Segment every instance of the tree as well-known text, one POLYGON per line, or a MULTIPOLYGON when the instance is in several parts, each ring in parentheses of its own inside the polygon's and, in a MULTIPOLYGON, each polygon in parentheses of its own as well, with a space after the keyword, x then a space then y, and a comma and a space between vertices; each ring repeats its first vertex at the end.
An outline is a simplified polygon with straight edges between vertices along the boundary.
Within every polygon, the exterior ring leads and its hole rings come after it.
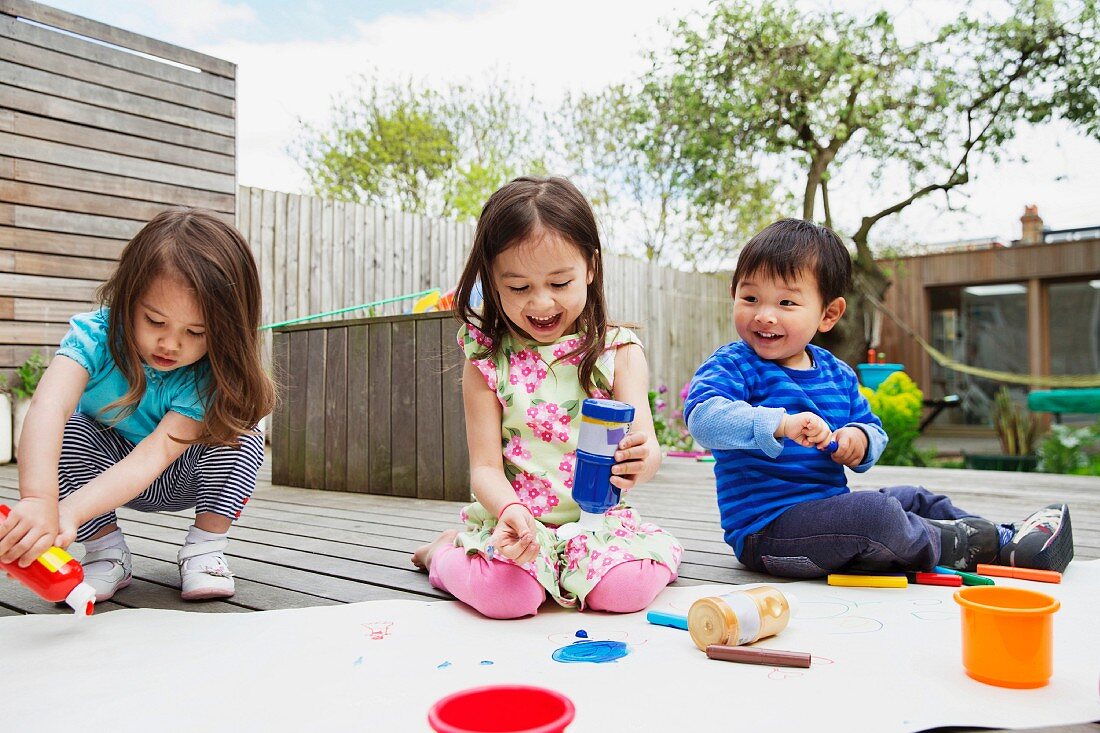
POLYGON ((776 217, 778 185, 762 176, 759 168, 743 164, 735 171, 725 171, 714 182, 723 186, 722 197, 699 198, 692 174, 697 161, 684 155, 677 130, 681 122, 674 116, 682 111, 675 101, 677 92, 668 79, 650 76, 634 84, 617 84, 599 93, 566 100, 563 125, 566 139, 562 146, 573 174, 601 212, 605 227, 622 235, 616 238, 622 250, 636 250, 646 261, 692 265, 703 269, 720 267, 747 236, 776 217), (638 240, 634 248, 623 241, 638 240))
POLYGON ((545 165, 533 142, 539 122, 536 105, 511 84, 500 80, 487 84, 487 91, 456 83, 437 90, 408 83, 383 85, 373 78, 363 78, 356 92, 334 104, 330 121, 322 127, 305 125, 292 151, 306 171, 316 195, 343 200, 394 206, 416 213, 456 218, 476 218, 489 194, 516 175, 545 171, 545 165))
POLYGON ((871 212, 843 212, 842 218, 860 221, 849 234, 854 246, 855 289, 848 294, 849 314, 822 342, 851 364, 861 360, 866 348, 863 314, 868 307, 867 293, 881 299, 890 284, 886 273, 875 262, 870 243, 874 225, 934 193, 943 196, 968 183, 971 163, 980 155, 998 156, 1022 123, 1039 124, 1060 116, 1095 136, 1099 133, 1100 73, 1096 1, 1015 0, 1003 19, 961 17, 941 28, 933 39, 902 44, 887 12, 861 19, 839 13, 802 13, 783 0, 730 0, 715 6, 701 27, 691 19, 676 26, 671 53, 654 59, 649 76, 664 76, 677 91, 677 145, 696 162, 691 175, 701 200, 721 201, 726 173, 764 155, 770 167, 800 181, 802 218, 817 218, 819 191, 821 220, 832 227, 835 208, 844 204, 830 200, 828 182, 847 166, 874 163, 879 173, 888 165, 905 170, 909 188, 871 212))

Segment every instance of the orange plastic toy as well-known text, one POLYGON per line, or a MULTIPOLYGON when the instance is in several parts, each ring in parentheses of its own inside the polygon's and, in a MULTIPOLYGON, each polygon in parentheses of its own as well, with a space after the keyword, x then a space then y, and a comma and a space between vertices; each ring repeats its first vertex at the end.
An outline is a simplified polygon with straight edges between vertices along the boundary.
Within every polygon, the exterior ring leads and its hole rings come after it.
POLYGON ((998 586, 971 586, 955 592, 954 599, 962 608, 962 652, 964 668, 969 676, 983 683, 1010 688, 1037 688, 1047 684, 1053 672, 1053 615, 1060 607, 1059 601, 1047 595, 1028 590, 998 586))

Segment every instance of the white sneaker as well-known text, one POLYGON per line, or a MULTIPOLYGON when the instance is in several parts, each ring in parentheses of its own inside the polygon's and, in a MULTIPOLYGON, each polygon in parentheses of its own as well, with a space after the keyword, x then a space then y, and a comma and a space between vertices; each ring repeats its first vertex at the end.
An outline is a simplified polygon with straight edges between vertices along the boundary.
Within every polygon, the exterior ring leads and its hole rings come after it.
POLYGON ((108 600, 118 591, 130 585, 132 578, 132 557, 128 549, 124 547, 112 547, 88 553, 80 560, 85 569, 85 582, 92 586, 96 594, 96 603, 108 600), (110 562, 109 567, 104 570, 89 568, 92 563, 110 562))
POLYGON ((235 591, 234 579, 223 553, 228 544, 228 539, 223 539, 186 544, 178 553, 181 578, 181 599, 186 600, 195 600, 232 597, 235 591))

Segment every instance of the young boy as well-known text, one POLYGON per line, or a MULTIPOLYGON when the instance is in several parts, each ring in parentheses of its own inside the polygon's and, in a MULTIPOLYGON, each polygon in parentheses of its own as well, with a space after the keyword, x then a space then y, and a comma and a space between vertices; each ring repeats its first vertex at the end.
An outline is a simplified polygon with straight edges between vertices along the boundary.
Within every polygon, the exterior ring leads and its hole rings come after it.
POLYGON ((732 283, 735 325, 740 340, 722 347, 701 365, 693 379, 685 407, 686 424, 697 441, 714 452, 719 509, 726 540, 744 566, 774 575, 800 578, 817 577, 846 568, 869 570, 931 570, 935 565, 971 570, 979 563, 998 563, 1063 571, 1074 554, 1069 512, 1064 503, 1038 510, 1019 526, 996 524, 958 509, 948 498, 911 485, 852 493, 847 487, 844 466, 863 473, 876 462, 888 441, 879 419, 871 413, 852 369, 823 349, 809 344, 815 333, 830 331, 845 312, 844 294, 851 282, 851 256, 838 236, 830 229, 805 221, 784 218, 752 237, 740 254, 732 283))

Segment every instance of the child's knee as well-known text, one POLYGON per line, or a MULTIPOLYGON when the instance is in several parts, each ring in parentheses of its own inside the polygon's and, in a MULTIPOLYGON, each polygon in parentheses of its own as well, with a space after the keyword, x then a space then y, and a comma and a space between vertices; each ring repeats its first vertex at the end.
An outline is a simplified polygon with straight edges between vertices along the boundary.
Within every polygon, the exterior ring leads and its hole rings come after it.
POLYGON ((589 593, 585 599, 586 606, 593 610, 621 613, 633 613, 644 609, 650 605, 659 592, 671 582, 673 576, 670 570, 664 565, 652 560, 637 560, 620 564, 608 571, 589 593))
POLYGON ((488 586, 470 604, 481 614, 494 619, 512 619, 535 615, 547 596, 541 584, 525 571, 515 566, 508 566, 516 573, 509 573, 498 582, 488 586))

